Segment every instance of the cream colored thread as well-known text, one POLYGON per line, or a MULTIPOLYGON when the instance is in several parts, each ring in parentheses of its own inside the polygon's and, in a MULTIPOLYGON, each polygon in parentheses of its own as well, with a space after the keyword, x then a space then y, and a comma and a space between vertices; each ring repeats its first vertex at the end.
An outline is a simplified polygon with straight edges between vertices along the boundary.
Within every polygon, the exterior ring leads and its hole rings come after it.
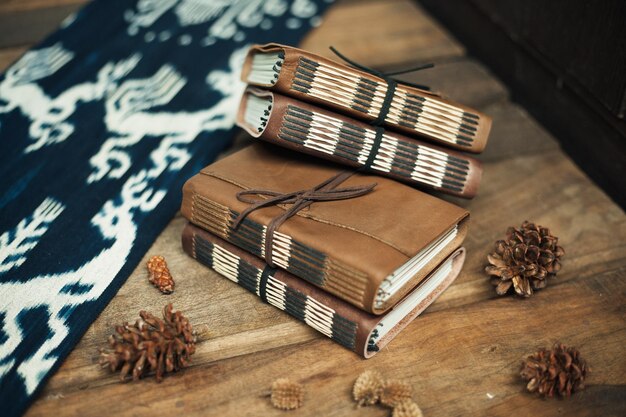
MULTIPOLYGON (((365 288, 367 281, 367 274, 358 270, 354 271, 329 257, 325 262, 322 272, 324 274, 325 288, 333 289, 337 293, 345 296, 360 306, 364 306, 365 288), (352 272, 351 276, 357 280, 346 279, 347 271, 352 272)), ((224 210, 227 218, 229 213, 233 213, 227 207, 209 200, 199 194, 193 193, 191 210, 193 222, 202 226, 211 232, 227 240, 231 229, 226 225, 221 225, 206 221, 207 215, 203 210, 197 211, 197 205, 201 206, 206 203, 224 210)))

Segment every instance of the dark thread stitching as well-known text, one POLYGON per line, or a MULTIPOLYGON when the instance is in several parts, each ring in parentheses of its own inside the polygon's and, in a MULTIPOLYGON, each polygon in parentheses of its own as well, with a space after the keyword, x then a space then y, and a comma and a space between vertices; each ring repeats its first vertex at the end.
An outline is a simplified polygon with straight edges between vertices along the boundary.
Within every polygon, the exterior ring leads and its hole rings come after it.
POLYGON ((264 303, 268 303, 267 296, 267 282, 270 276, 276 273, 276 269, 270 266, 271 265, 266 265, 263 270, 261 276, 259 283, 259 297, 264 303))

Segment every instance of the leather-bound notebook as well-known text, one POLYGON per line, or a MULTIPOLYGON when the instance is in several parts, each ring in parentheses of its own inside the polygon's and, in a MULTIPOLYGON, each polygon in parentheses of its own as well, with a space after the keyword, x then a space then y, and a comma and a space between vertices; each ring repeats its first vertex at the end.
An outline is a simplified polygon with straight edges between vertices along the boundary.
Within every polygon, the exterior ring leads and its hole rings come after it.
POLYGON ((272 145, 256 143, 212 164, 190 179, 183 188, 182 214, 192 223, 256 256, 264 258, 269 265, 281 268, 368 312, 379 315, 387 310, 414 288, 438 265, 461 245, 467 230, 468 214, 466 210, 393 180, 363 173, 346 171, 340 165, 272 145))
POLYGON ((248 87, 243 95, 236 123, 254 137, 282 146, 354 167, 362 167, 366 170, 411 184, 466 198, 475 197, 482 173, 481 162, 462 153, 432 145, 364 123, 319 107, 274 92, 248 87))
POLYGON ((286 271, 269 267, 263 260, 189 223, 183 231, 182 238, 183 249, 192 257, 221 275, 260 297, 264 301, 284 311, 347 348, 366 358, 371 357, 384 347, 405 327, 435 300, 456 278, 464 262, 465 252, 462 248, 455 251, 445 259, 414 289, 384 315, 375 315, 367 313, 316 287, 286 271))
POLYGON ((483 113, 447 99, 429 91, 399 82, 376 72, 369 72, 350 66, 292 47, 273 43, 253 46, 248 52, 242 72, 242 80, 248 84, 273 90, 300 100, 322 105, 352 117, 387 126, 410 135, 420 135, 437 143, 468 152, 479 153, 485 148, 491 126, 491 119, 483 113))

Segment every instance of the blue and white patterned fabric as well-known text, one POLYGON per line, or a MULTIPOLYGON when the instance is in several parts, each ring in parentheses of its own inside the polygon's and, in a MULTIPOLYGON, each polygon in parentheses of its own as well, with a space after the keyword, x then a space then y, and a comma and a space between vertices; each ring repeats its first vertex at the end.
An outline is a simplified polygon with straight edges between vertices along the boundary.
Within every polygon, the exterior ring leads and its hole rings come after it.
POLYGON ((312 26, 317 26, 330 0, 95 0, 62 24, 61 28, 11 66, 0 79, 0 414, 5 417, 21 415, 44 380, 52 373, 133 270, 150 245, 178 209, 183 182, 216 157, 232 140, 235 113, 243 87, 238 73, 249 44, 260 42, 297 43, 312 26))

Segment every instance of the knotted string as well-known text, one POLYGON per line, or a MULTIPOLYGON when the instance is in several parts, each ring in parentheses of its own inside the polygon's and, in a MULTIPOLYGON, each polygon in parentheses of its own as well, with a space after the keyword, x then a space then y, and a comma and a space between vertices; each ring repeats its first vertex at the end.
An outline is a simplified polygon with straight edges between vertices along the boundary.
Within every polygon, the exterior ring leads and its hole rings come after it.
POLYGON ((330 50, 340 58, 351 66, 383 79, 387 84, 387 89, 384 100, 377 118, 371 122, 372 125, 377 126, 381 126, 384 122, 389 112, 397 85, 400 84, 416 88, 423 90, 430 91, 430 87, 423 85, 394 79, 392 76, 418 71, 434 67, 434 64, 430 63, 407 69, 394 72, 384 73, 361 64, 348 58, 335 49, 334 47, 330 46, 330 50))
POLYGON ((270 267, 274 267, 272 255, 274 233, 285 221, 296 214, 301 210, 309 206, 314 202, 336 201, 360 197, 372 191, 377 183, 340 188, 335 188, 355 173, 346 171, 340 173, 309 189, 286 193, 282 193, 264 189, 246 190, 238 192, 236 196, 238 200, 251 205, 238 215, 233 224, 233 230, 237 229, 241 222, 252 212, 262 208, 282 204, 292 204, 283 214, 272 219, 267 226, 264 248, 266 262, 270 267), (270 197, 262 200, 258 200, 248 197, 250 195, 270 197))

